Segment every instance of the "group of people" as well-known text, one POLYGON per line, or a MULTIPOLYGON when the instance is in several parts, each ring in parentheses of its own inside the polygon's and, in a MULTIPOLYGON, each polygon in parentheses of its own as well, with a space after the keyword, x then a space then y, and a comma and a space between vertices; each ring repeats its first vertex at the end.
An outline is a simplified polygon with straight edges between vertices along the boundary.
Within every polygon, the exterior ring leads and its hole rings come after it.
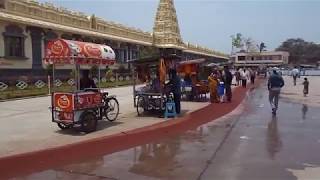
POLYGON ((225 96, 226 98, 226 102, 231 102, 232 98, 232 92, 231 88, 233 77, 233 76, 228 67, 229 66, 225 66, 223 71, 215 70, 212 72, 208 78, 210 95, 210 102, 213 103, 225 102, 225 96))
MULTIPOLYGON (((232 98, 232 92, 231 88, 233 77, 234 75, 236 79, 237 85, 240 85, 240 80, 242 87, 246 87, 248 79, 253 85, 256 77, 256 71, 251 69, 239 69, 232 74, 230 71, 228 66, 225 66, 223 70, 219 70, 215 69, 208 78, 209 87, 210 95, 210 102, 213 103, 231 102, 232 98)), ((278 108, 278 102, 281 89, 285 84, 281 74, 277 68, 273 68, 271 72, 268 80, 269 100, 272 109, 272 113, 275 114, 278 108)), ((181 79, 174 68, 169 71, 169 82, 165 85, 170 88, 170 92, 173 93, 173 99, 175 103, 176 109, 176 113, 180 115, 181 109, 181 79)), ((80 83, 80 89, 82 90, 88 88, 97 88, 94 82, 89 76, 89 71, 84 69, 80 83)), ((159 74, 154 72, 154 76, 150 82, 150 86, 152 90, 156 91, 160 90, 159 74)), ((303 91, 305 97, 309 92, 309 82, 307 78, 304 78, 303 85, 304 86, 303 91)), ((293 83, 295 87, 297 79, 299 76, 299 72, 296 67, 292 71, 293 83)), ((184 80, 187 81, 191 81, 190 77, 184 80)))
POLYGON ((236 82, 238 86, 241 85, 242 85, 242 87, 246 88, 248 80, 249 82, 249 79, 252 84, 256 83, 255 82, 256 77, 257 73, 258 72, 254 69, 248 68, 250 69, 243 68, 243 69, 241 68, 236 71, 235 72, 236 82))

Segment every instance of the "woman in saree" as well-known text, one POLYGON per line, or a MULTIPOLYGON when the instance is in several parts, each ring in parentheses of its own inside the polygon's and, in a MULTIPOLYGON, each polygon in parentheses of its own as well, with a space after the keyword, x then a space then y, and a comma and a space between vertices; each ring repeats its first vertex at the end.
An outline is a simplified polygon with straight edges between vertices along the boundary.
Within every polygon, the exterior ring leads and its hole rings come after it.
POLYGON ((212 73, 208 78, 209 85, 210 95, 210 102, 213 103, 218 103, 219 101, 218 90, 217 92, 218 86, 218 80, 215 74, 212 73))

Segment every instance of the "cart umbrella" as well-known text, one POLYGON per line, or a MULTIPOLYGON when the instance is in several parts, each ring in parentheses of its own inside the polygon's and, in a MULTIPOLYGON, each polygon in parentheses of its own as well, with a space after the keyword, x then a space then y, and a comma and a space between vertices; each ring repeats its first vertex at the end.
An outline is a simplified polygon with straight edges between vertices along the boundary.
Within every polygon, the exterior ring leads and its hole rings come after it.
POLYGON ((49 41, 46 48, 44 62, 47 64, 77 64, 82 65, 80 64, 87 65, 111 65, 115 63, 115 54, 112 48, 106 45, 101 44, 97 44, 70 40, 59 39, 49 41))

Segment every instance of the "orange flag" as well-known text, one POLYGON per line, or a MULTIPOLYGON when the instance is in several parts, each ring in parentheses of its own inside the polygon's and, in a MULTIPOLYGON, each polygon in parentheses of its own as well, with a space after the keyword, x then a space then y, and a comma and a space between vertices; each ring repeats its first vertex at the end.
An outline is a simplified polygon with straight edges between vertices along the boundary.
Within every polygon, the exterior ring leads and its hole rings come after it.
POLYGON ((165 62, 163 58, 160 59, 160 61, 159 74, 160 78, 159 76, 161 84, 164 84, 165 83, 166 73, 166 67, 165 62))

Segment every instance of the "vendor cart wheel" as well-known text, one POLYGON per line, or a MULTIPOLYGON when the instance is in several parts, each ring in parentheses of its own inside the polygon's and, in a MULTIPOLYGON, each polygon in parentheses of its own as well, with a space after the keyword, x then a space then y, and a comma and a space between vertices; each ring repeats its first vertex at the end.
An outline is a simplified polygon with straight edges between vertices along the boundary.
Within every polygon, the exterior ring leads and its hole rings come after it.
POLYGON ((81 131, 86 132, 84 133, 89 133, 95 131, 97 127, 97 119, 94 113, 92 112, 84 112, 81 116, 80 121, 81 119, 81 131))
POLYGON ((139 96, 137 100, 136 108, 138 116, 140 116, 144 114, 145 110, 145 101, 143 96, 139 96))
POLYGON ((68 125, 61 123, 57 123, 58 127, 62 130, 69 129, 73 126, 70 125, 68 125))
POLYGON ((112 97, 113 98, 108 98, 107 103, 106 101, 107 106, 107 110, 105 115, 108 120, 111 121, 111 122, 116 120, 119 114, 119 104, 116 98, 112 97))

